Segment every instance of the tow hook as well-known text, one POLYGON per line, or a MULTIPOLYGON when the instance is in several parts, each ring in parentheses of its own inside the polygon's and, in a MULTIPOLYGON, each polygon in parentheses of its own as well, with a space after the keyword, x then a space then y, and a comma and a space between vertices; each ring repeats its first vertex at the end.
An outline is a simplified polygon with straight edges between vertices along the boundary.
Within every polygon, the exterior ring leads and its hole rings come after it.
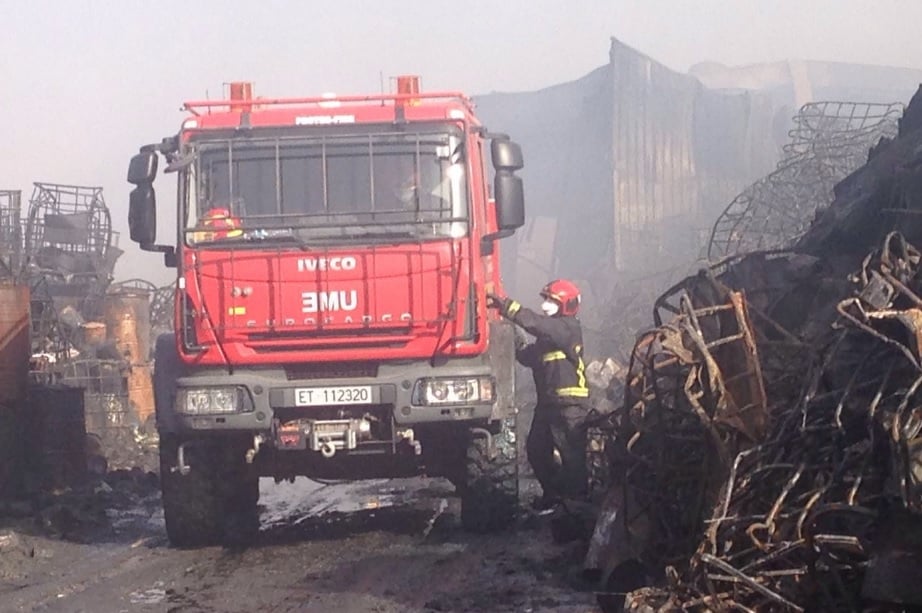
POLYGON ((422 447, 421 442, 415 439, 415 433, 413 429, 409 428, 408 429, 396 432, 397 438, 408 445, 412 449, 415 456, 420 456, 422 453, 422 447))
POLYGON ((473 436, 480 436, 486 439, 487 451, 488 458, 492 461, 496 456, 496 448, 494 444, 493 435, 487 430, 483 428, 471 428, 470 431, 473 436))
POLYGON ((336 451, 336 446, 331 442, 327 440, 321 443, 320 448, 320 452, 323 457, 327 459, 331 458, 335 455, 336 451))
POLYGON ((178 472, 179 474, 184 476, 190 473, 191 469, 185 462, 184 455, 186 446, 190 442, 184 442, 179 445, 177 451, 176 466, 170 468, 171 472, 178 472))
POLYGON ((245 455, 245 459, 247 464, 252 464, 254 460, 256 455, 259 453, 261 445, 265 439, 261 434, 256 434, 258 435, 254 435, 253 442, 253 447, 247 451, 245 455))

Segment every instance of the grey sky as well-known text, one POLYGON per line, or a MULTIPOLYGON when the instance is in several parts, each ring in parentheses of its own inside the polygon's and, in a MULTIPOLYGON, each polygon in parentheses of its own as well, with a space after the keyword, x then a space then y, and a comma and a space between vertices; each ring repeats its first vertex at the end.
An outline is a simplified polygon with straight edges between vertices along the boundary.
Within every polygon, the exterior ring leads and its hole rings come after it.
MULTIPOLYGON (((380 89, 380 74, 419 73, 427 89, 459 89, 472 93, 536 89, 576 78, 607 62, 608 38, 613 35, 679 71, 703 60, 740 64, 793 58, 828 60, 922 68, 921 0, 374 0, 198 0, 18 0, 0 0, 4 27, 0 42, 0 111, 5 127, 0 143, 0 189, 21 189, 27 200, 33 180, 103 186, 117 228, 124 231, 128 185, 123 181, 127 162, 138 146, 175 132, 182 115, 176 110, 183 99, 219 96, 227 80, 254 80, 257 95, 306 95, 329 91, 355 93, 380 89)), ((125 236, 121 243, 131 253, 119 270, 122 277, 159 269, 158 259, 137 257, 125 236)), ((173 187, 162 178, 157 184, 166 205, 173 187)))

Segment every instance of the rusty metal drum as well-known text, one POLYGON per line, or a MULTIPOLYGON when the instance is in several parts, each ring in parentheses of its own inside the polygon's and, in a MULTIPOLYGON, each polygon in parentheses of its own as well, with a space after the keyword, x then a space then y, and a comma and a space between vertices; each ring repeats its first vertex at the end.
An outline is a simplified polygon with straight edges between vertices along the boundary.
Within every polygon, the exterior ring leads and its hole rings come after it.
POLYGON ((31 348, 30 333, 30 292, 28 287, 9 283, 0 285, 0 497, 7 497, 13 494, 17 488, 26 449, 22 431, 23 425, 22 420, 28 386, 31 348))
POLYGON ((0 287, 0 406, 18 406, 26 396, 29 378, 29 365, 31 349, 30 332, 30 287, 3 283, 0 287))
POLYGON ((139 423, 143 424, 151 418, 154 412, 154 401, 152 379, 149 365, 150 347, 150 292, 134 288, 124 288, 107 294, 103 306, 105 323, 109 339, 114 341, 120 354, 124 356, 130 367, 127 377, 128 395, 131 407, 136 412, 139 423))
POLYGON ((107 293, 103 304, 104 320, 109 338, 114 341, 122 354, 127 356, 130 363, 148 363, 150 353, 150 292, 130 288, 107 293))

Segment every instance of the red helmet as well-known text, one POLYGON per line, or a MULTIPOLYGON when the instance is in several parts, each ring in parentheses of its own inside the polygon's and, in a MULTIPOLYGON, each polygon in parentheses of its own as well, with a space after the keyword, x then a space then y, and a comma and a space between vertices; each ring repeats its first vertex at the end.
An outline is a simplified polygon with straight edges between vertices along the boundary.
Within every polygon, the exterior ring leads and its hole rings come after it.
POLYGON ((541 290, 540 294, 543 298, 551 300, 557 303, 560 307, 560 314, 567 316, 573 316, 578 313, 581 299, 578 287, 570 281, 562 279, 558 279, 550 282, 541 290))
POLYGON ((195 233, 195 240, 211 240, 227 238, 234 238, 242 235, 239 220, 232 215, 230 210, 226 208, 216 207, 205 212, 200 219, 199 224, 205 231, 195 233))

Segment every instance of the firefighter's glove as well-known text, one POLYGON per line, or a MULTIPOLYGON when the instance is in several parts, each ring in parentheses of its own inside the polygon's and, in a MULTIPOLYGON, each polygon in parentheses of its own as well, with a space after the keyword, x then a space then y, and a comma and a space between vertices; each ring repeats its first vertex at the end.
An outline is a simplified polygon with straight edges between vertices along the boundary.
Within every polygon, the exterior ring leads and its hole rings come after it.
POLYGON ((497 308, 503 316, 510 319, 520 310, 521 306, 517 301, 509 298, 503 298, 493 294, 487 294, 488 304, 491 308, 497 308))
POLYGON ((487 304, 488 308, 502 309, 505 299, 495 294, 491 293, 487 293, 486 297, 487 299, 487 304))

